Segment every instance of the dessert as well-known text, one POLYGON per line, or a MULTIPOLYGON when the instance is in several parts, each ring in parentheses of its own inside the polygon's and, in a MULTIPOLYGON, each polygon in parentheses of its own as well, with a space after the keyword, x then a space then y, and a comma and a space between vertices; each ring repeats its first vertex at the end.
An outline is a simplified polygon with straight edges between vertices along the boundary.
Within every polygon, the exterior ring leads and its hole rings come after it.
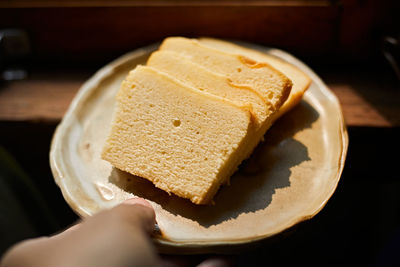
POLYGON ((253 126, 249 110, 222 99, 187 86, 172 77, 153 68, 139 65, 135 70, 131 71, 126 79, 122 84, 117 96, 117 105, 111 132, 102 153, 102 158, 106 160, 119 169, 152 181, 156 187, 188 199, 197 204, 209 203, 221 184, 228 178, 228 174, 231 170, 231 164, 236 162, 243 152, 244 146, 253 126))
POLYGON ((309 78, 300 71, 284 62, 264 54, 219 40, 204 38, 198 40, 179 37, 171 37, 164 40, 158 51, 153 52, 145 66, 140 65, 130 72, 122 84, 117 96, 117 102, 111 132, 103 149, 102 158, 110 162, 114 167, 149 180, 157 187, 165 191, 190 200, 196 204, 209 204, 222 184, 227 183, 242 161, 249 157, 268 129, 276 119, 298 103, 309 84, 309 78), (291 93, 292 82, 289 78, 293 79, 296 91, 291 93))

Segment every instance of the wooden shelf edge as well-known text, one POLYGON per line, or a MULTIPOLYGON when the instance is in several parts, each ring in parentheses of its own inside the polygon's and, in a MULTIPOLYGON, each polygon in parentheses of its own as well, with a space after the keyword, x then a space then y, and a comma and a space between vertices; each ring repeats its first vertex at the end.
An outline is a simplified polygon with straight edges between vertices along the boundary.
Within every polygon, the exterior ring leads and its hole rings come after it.
POLYGON ((5 0, 0 3, 0 8, 42 8, 85 7, 172 7, 177 6, 186 7, 194 7, 199 6, 203 7, 208 6, 212 7, 219 6, 232 7, 239 6, 258 7, 262 6, 267 7, 267 6, 296 7, 330 6, 333 5, 333 1, 325 0, 307 0, 309 1, 301 0, 252 0, 248 1, 238 0, 219 0, 215 1, 209 0, 202 1, 202 0, 154 0, 118 0, 114 1, 98 0, 64 0, 60 1, 50 0, 5 0))

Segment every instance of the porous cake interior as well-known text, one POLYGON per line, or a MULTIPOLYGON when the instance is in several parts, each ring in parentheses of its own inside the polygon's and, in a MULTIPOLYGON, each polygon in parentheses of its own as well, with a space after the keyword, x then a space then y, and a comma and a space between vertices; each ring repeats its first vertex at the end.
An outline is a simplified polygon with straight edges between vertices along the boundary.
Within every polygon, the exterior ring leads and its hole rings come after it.
POLYGON ((173 51, 161 50, 153 53, 147 62, 147 65, 169 74, 177 79, 190 86, 209 93, 226 99, 240 106, 249 107, 252 114, 258 127, 262 125, 271 113, 270 106, 265 102, 260 94, 249 86, 242 86, 234 85, 231 79, 223 75, 210 71, 204 67, 193 62, 179 53, 173 51))
POLYGON ((150 67, 139 66, 131 72, 122 84, 117 96, 117 105, 111 132, 102 153, 102 157, 116 167, 120 169, 145 178, 151 181, 158 187, 166 191, 188 199, 197 204, 209 203, 221 184, 227 179, 238 160, 244 152, 246 140, 253 127, 249 111, 230 102, 190 87, 168 75, 150 67))

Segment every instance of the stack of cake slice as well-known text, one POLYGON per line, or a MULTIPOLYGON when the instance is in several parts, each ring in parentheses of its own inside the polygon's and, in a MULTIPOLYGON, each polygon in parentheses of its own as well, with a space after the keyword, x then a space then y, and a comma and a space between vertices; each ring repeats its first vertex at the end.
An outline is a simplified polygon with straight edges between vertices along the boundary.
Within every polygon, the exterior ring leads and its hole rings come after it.
POLYGON ((223 41, 205 38, 197 40, 178 37, 172 37, 164 40, 159 50, 151 55, 146 66, 138 66, 132 70, 122 84, 117 96, 117 103, 111 131, 103 150, 102 157, 117 168, 149 180, 157 187, 181 197, 189 199, 196 204, 209 204, 221 185, 227 182, 242 161, 250 155, 274 120, 298 103, 309 84, 309 78, 291 65, 272 57, 223 41), (294 89, 291 94, 292 80, 294 89))

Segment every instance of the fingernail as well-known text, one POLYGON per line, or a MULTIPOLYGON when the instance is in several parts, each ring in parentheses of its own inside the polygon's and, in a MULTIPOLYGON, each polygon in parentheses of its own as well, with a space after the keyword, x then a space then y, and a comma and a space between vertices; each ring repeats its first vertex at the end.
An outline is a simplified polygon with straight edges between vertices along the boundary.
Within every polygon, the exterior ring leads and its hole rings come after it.
POLYGON ((146 200, 142 198, 131 198, 126 200, 122 203, 124 204, 133 205, 140 205, 153 209, 153 208, 150 203, 146 200))

